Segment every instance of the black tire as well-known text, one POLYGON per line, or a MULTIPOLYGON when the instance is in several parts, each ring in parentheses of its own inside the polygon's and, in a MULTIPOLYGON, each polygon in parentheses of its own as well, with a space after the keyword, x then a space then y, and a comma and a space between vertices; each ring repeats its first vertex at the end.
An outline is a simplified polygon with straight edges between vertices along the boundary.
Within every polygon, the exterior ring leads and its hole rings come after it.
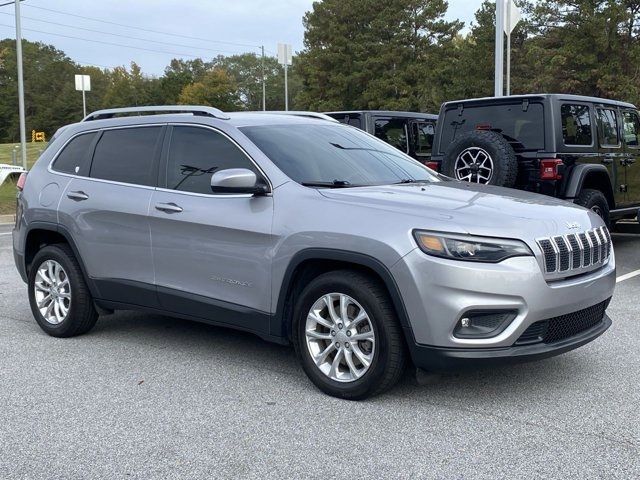
POLYGON ((583 189, 575 200, 575 203, 593 211, 601 217, 607 226, 611 227, 609 204, 604 194, 598 190, 592 189, 583 189))
POLYGON ((335 397, 352 400, 361 400, 382 393, 396 384, 404 371, 407 357, 403 334, 390 298, 382 283, 373 277, 350 270, 342 270, 324 273, 309 283, 299 297, 294 308, 293 341, 295 350, 303 369, 312 382, 325 393, 335 397), (342 293, 348 295, 358 302, 367 312, 372 323, 376 344, 371 365, 362 377, 347 383, 343 383, 328 377, 316 366, 307 347, 305 331, 307 314, 316 300, 329 293, 342 293))
POLYGON ((81 269, 70 247, 65 244, 57 244, 45 247, 36 254, 29 271, 28 282, 28 292, 31 309, 35 319, 41 328, 48 334, 55 337, 70 337, 84 334, 92 329, 98 318, 98 314, 94 306, 93 299, 87 286, 81 269), (53 260, 59 263, 66 273, 69 281, 71 297, 68 314, 61 323, 53 324, 45 320, 37 305, 34 289, 38 269, 46 260, 53 260))
POLYGON ((509 143, 499 134, 491 131, 475 130, 464 134, 450 144, 445 153, 442 164, 442 173, 450 177, 458 179, 456 173, 456 161, 461 154, 471 148, 478 148, 484 150, 489 156, 493 164, 493 171, 488 182, 477 182, 493 185, 508 187, 513 187, 516 181, 518 170, 518 164, 517 159, 513 150, 509 143))

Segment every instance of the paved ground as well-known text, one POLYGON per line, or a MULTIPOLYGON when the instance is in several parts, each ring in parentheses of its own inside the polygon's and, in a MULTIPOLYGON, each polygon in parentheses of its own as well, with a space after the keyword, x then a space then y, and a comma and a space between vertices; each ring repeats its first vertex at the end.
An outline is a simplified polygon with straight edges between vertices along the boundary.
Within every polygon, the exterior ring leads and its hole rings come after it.
MULTIPOLYGON (((596 342, 560 357, 531 364, 428 378, 427 384, 417 385, 410 375, 392 392, 363 403, 345 402, 322 395, 305 378, 290 349, 266 343, 253 336, 175 319, 135 313, 122 313, 106 317, 86 336, 65 340, 46 337, 31 318, 24 286, 14 270, 8 229, 0 229, 0 478, 141 478, 339 478, 348 477, 399 478, 640 478, 640 337, 638 299, 640 275, 620 282, 609 311, 615 325, 596 342)), ((620 275, 640 268, 640 235, 615 235, 620 275)))

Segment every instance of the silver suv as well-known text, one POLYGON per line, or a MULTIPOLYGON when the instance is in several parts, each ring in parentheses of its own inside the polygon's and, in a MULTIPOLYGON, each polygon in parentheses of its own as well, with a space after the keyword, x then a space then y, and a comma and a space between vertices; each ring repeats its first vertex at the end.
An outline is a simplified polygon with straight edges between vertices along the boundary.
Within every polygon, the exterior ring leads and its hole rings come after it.
POLYGON ((244 330, 271 341, 294 345, 305 373, 323 392, 343 398, 362 399, 392 387, 411 360, 415 366, 431 370, 501 361, 516 361, 553 356, 592 341, 612 324, 605 311, 615 286, 615 262, 609 234, 601 219, 589 210, 555 199, 521 191, 458 182, 433 172, 393 147, 356 128, 312 116, 247 113, 226 114, 214 108, 179 106, 102 110, 60 130, 27 177, 19 197, 13 241, 16 266, 27 284, 30 304, 37 323, 51 336, 66 337, 89 332, 99 316, 121 309, 141 309, 244 330))

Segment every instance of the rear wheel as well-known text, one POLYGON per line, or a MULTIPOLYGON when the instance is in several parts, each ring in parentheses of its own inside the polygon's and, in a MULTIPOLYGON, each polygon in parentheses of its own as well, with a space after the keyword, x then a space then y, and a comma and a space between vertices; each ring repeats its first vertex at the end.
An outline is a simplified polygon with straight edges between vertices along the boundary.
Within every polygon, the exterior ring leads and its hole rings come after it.
POLYGON ((28 281, 29 299, 32 312, 39 326, 49 335, 57 337, 70 337, 88 332, 96 323, 98 316, 94 306, 92 298, 79 265, 72 251, 67 245, 59 244, 45 247, 37 253, 30 268, 28 281))
POLYGON ((591 210, 602 218, 606 225, 610 227, 610 216, 609 205, 607 200, 603 193, 598 190, 592 189, 583 189, 575 200, 575 203, 591 210))
POLYGON ((403 336, 392 305, 385 289, 376 279, 356 272, 345 270, 326 273, 313 280, 304 290, 297 301, 294 316, 294 345, 304 371, 315 385, 327 394, 341 398, 359 400, 382 392, 392 387, 398 380, 404 370, 406 356, 403 336))

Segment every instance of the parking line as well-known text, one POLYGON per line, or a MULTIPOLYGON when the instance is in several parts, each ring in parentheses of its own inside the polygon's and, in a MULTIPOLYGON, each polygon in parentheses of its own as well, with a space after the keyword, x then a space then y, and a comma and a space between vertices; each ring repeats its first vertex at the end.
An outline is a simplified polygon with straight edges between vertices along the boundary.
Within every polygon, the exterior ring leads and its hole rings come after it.
POLYGON ((620 283, 621 282, 640 275, 640 270, 636 270, 629 273, 628 273, 616 278, 616 283, 620 283))

